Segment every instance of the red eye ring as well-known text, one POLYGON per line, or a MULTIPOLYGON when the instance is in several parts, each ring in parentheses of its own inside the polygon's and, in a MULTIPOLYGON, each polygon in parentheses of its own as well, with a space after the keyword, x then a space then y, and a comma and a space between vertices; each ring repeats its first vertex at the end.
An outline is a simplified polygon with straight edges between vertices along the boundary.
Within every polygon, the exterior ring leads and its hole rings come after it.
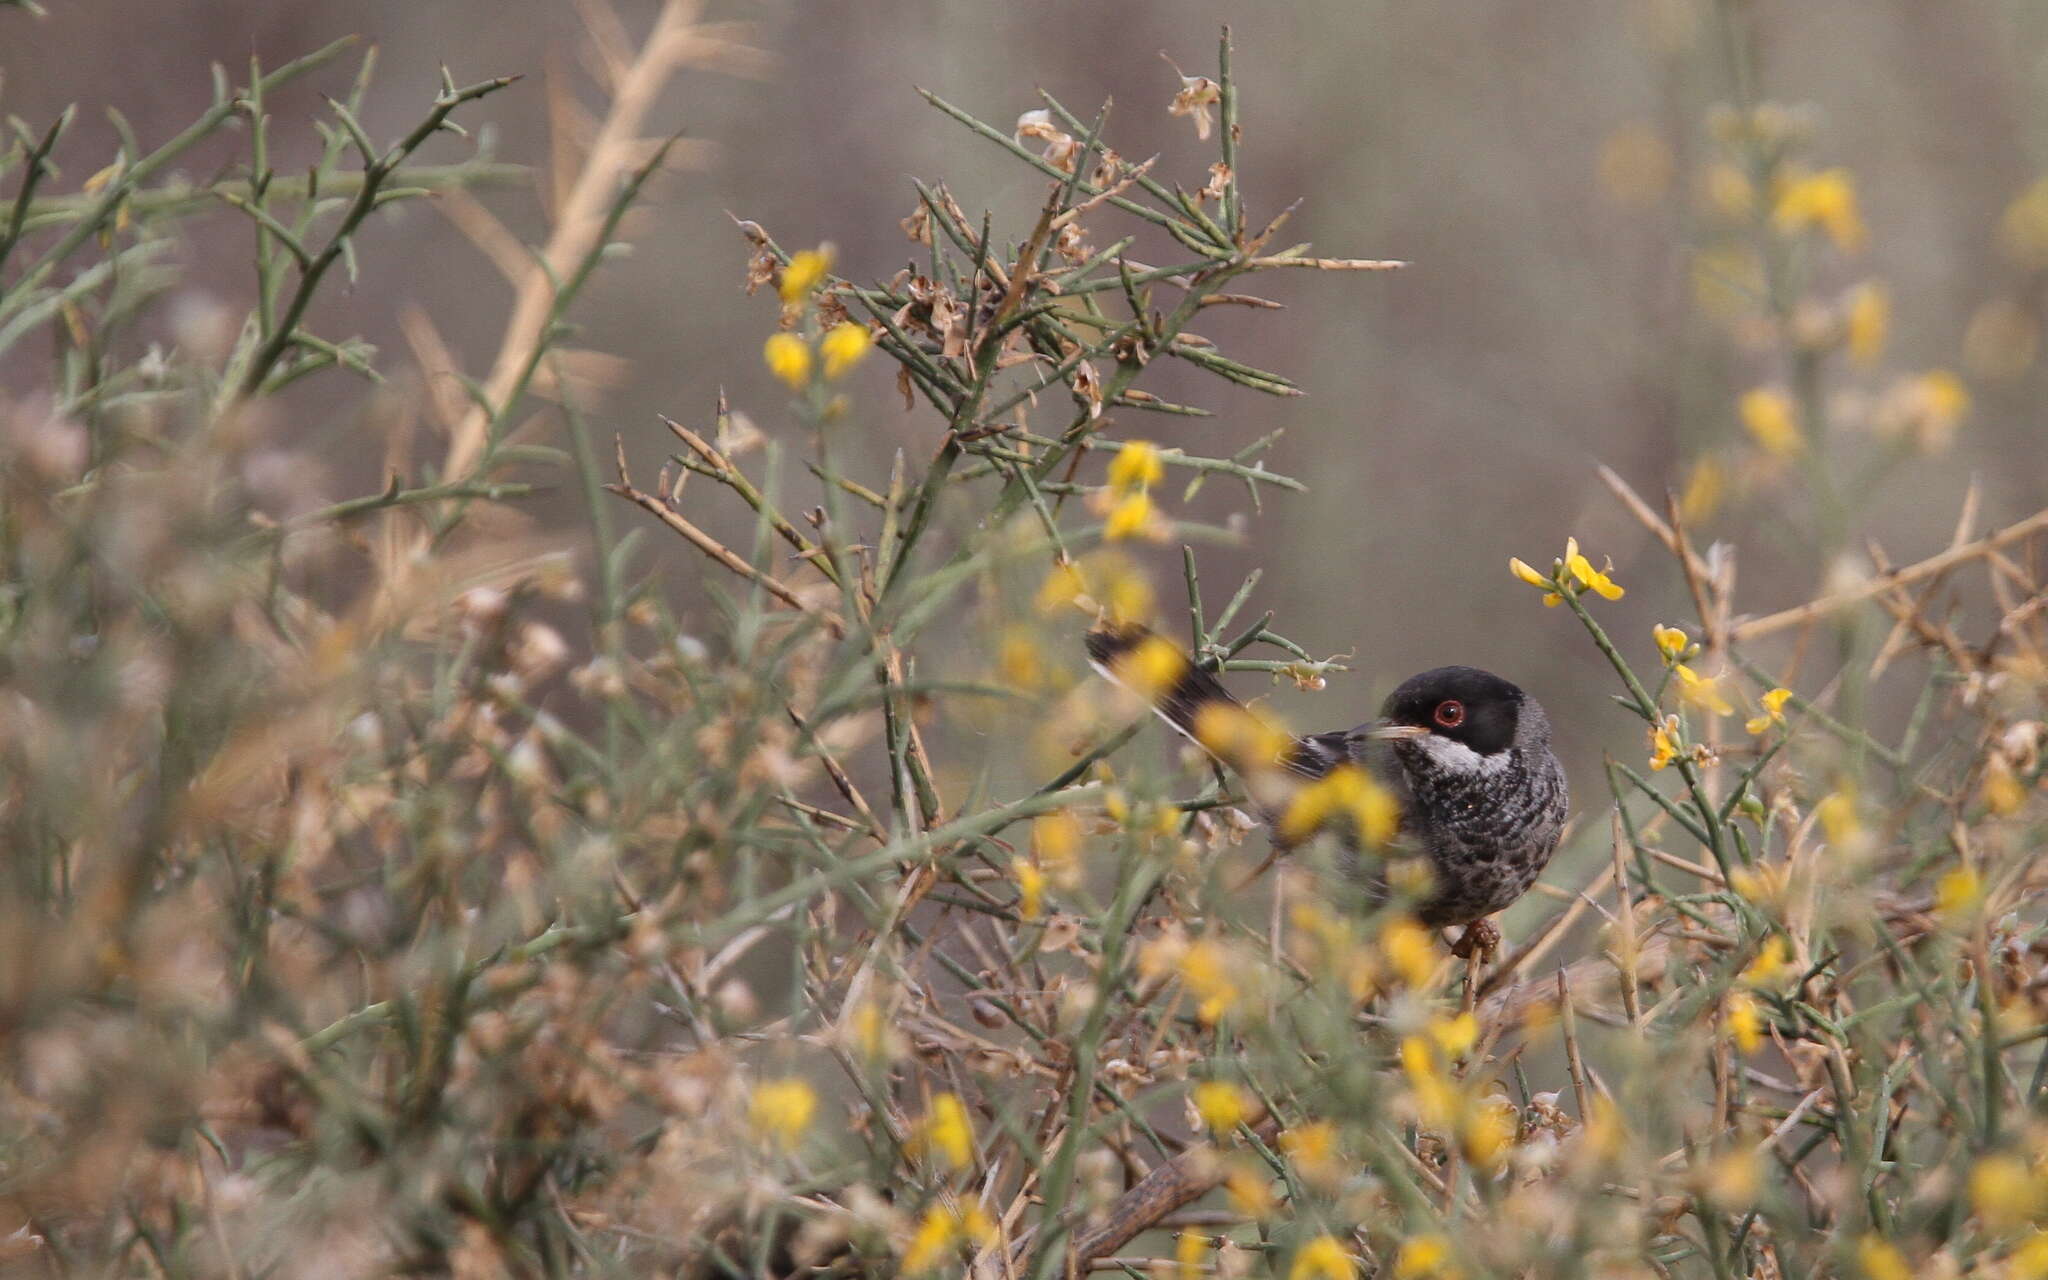
POLYGON ((1456 728, 1464 722, 1466 713, 1463 703, 1453 698, 1439 703, 1432 714, 1436 724, 1444 728, 1456 728))

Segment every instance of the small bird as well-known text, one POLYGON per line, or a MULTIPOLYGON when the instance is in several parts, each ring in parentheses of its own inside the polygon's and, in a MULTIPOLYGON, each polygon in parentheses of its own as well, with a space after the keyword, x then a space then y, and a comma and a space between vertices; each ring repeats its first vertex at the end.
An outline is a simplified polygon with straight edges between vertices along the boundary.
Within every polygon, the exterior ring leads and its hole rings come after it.
MULTIPOLYGON (((1499 935, 1484 918, 1510 905, 1532 886, 1559 844, 1569 804, 1566 776, 1550 746, 1551 724, 1538 702, 1509 681, 1476 667, 1448 666, 1425 671, 1404 681, 1384 702, 1380 718, 1351 729, 1283 739, 1268 771, 1301 782, 1322 779, 1345 763, 1360 766, 1389 790, 1398 804, 1399 827, 1389 852, 1420 852, 1434 877, 1415 909, 1415 916, 1428 927, 1466 926, 1454 950, 1462 956, 1493 951, 1499 935)), ((1214 716, 1246 714, 1213 673, 1188 660, 1183 652, 1143 626, 1113 623, 1091 631, 1085 641, 1092 664, 1108 678, 1144 694, 1166 723, 1242 774, 1266 761, 1235 759, 1215 748, 1214 716)), ((1354 837, 1349 860, 1375 898, 1387 894, 1383 873, 1358 854, 1354 837)), ((1280 810, 1269 790, 1263 807, 1268 824, 1277 828, 1280 810)))

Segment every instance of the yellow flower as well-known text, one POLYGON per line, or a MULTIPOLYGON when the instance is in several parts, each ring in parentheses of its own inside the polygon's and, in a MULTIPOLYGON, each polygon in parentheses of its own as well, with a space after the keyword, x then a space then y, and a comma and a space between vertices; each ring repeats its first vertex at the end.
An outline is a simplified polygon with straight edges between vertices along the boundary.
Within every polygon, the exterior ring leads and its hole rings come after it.
POLYGON ((1738 980, 1742 985, 1750 987, 1764 987, 1773 985, 1791 967, 1791 956, 1789 944, 1783 935, 1775 934, 1768 938, 1754 959, 1739 975, 1738 980))
POLYGON ((1055 564, 1041 585, 1035 599, 1035 607, 1039 612, 1048 614, 1077 601, 1087 590, 1079 567, 1069 561, 1055 564))
POLYGON ((1177 1237, 1175 1251, 1176 1268, 1174 1273, 1177 1280, 1196 1280, 1202 1274, 1200 1267, 1209 1246, 1209 1237, 1193 1230, 1182 1230, 1177 1237))
POLYGON ((1479 1034, 1478 1021, 1472 1011, 1466 1011, 1453 1018, 1433 1017, 1427 1027, 1430 1036, 1448 1059, 1455 1060, 1464 1056, 1476 1046, 1479 1034))
POLYGON ((864 1059, 873 1060, 883 1057, 890 1046, 886 1015, 881 1005, 872 1000, 862 1000, 848 1015, 847 1028, 850 1041, 864 1059))
POLYGON ((1731 714, 1735 708, 1720 691, 1719 684, 1722 677, 1702 677, 1687 664, 1679 663, 1672 668, 1680 678, 1680 694, 1685 702, 1717 716, 1731 714))
POLYGON ((1051 882, 1064 890, 1071 890, 1079 886, 1081 868, 1079 855, 1082 835, 1079 821, 1068 811, 1062 810, 1036 818, 1033 827, 1033 841, 1037 865, 1044 869, 1051 882))
POLYGON ((1161 453, 1157 446, 1148 441, 1134 440, 1125 443, 1110 464, 1107 479, 1112 489, 1121 493, 1146 490, 1164 479, 1164 466, 1161 453))
POLYGON ((1736 992, 1727 996, 1725 1004, 1725 1025, 1738 1050, 1745 1055, 1753 1054, 1760 1048, 1763 1040, 1762 1020, 1755 999, 1746 993, 1736 992))
POLYGON ((1954 869, 1942 876, 1937 883, 1935 908, 1942 915, 1953 917, 1964 916, 1975 910, 1983 898, 1982 881, 1973 868, 1962 866, 1954 869))
POLYGON ((801 390, 809 383, 814 358, 810 346, 798 335, 787 332, 777 332, 768 338, 764 346, 764 359, 771 373, 793 389, 801 390))
POLYGON ((852 322, 840 322, 826 331, 820 344, 824 376, 829 380, 836 379, 863 359, 872 346, 872 337, 866 327, 852 322))
POLYGON ((1972 1207, 1986 1228, 1995 1233, 2003 1233, 2026 1225, 2042 1207, 2041 1187, 2021 1160, 2009 1155, 1991 1155, 1979 1160, 1972 1168, 1969 1179, 1969 1189, 1972 1207))
POLYGON ((1013 626, 1004 630, 999 640, 997 666, 1003 681, 1016 689, 1036 689, 1045 683, 1046 672, 1038 639, 1031 629, 1013 626))
POLYGON ((2007 1276, 2011 1280, 2048 1280, 2048 1231, 2035 1231, 2014 1250, 2009 1259, 2007 1276))
POLYGON ((1626 1125, 1616 1104, 1604 1095, 1595 1095, 1591 1100, 1591 1112, 1582 1131, 1585 1147, 1596 1159, 1608 1161, 1618 1158, 1624 1149, 1627 1133, 1626 1125))
POLYGON ((1708 1199, 1721 1208, 1732 1211, 1744 1210, 1755 1201, 1760 1179, 1760 1172, 1754 1150, 1750 1147, 1722 1152, 1709 1161, 1703 1171, 1703 1190, 1708 1199))
POLYGON ((1729 877, 1729 886, 1746 899, 1768 909, 1781 909, 1789 889, 1790 868, 1787 863, 1750 865, 1732 868, 1729 877))
POLYGON ((1863 832, 1853 789, 1845 787, 1830 793, 1817 804, 1816 813, 1829 844, 1838 849, 1846 849, 1859 843, 1863 832))
POLYGON ((1691 643, 1685 632, 1677 628, 1657 624, 1653 629, 1653 641, 1667 663, 1674 663, 1684 656, 1691 643))
POLYGON ((1848 352, 1853 362, 1866 367, 1874 366, 1881 359, 1888 335, 1890 311, 1888 292, 1881 283, 1870 281, 1856 286, 1850 293, 1845 327, 1848 352))
POLYGON ((1379 938, 1380 947, 1393 971, 1411 988, 1419 988, 1427 984, 1434 975, 1437 963, 1429 932, 1412 919, 1402 916, 1388 923, 1379 938))
POLYGON ((1784 723, 1783 708, 1792 695, 1788 688, 1772 688, 1761 696, 1760 700, 1764 708, 1763 713, 1746 721, 1745 728, 1748 733, 1755 735, 1763 733, 1773 725, 1784 723))
POLYGON ((1352 1260, 1339 1243, 1330 1235, 1322 1234, 1311 1239, 1296 1252, 1288 1273, 1289 1280, 1355 1280, 1357 1270, 1352 1260))
POLYGON ((1348 820, 1361 843, 1368 848, 1379 848, 1397 832, 1400 818, 1399 801, 1389 790, 1360 767, 1342 764, 1320 779, 1301 788, 1289 804, 1278 827, 1283 842, 1296 843, 1308 837, 1334 817, 1348 820))
POLYGON ((795 253, 785 268, 778 289, 784 303, 794 303, 806 297, 823 282, 833 261, 834 252, 831 246, 825 245, 813 250, 803 250, 795 253))
POLYGON ((1496 1095, 1489 1099, 1467 1107, 1459 1127, 1460 1144, 1467 1159, 1482 1169, 1497 1172, 1512 1146, 1518 1125, 1514 1108, 1505 1099, 1496 1095))
POLYGON ((1211 1136, 1220 1140, 1232 1134, 1247 1118, 1249 1108, 1244 1094, 1236 1085, 1223 1081, 1210 1080, 1197 1084, 1192 1093, 1193 1103, 1203 1126, 1211 1136))
POLYGON ((1113 670, 1118 680, 1149 700, 1155 700, 1170 692, 1188 670, 1188 660, 1178 646, 1156 634, 1149 634, 1137 645, 1117 657, 1113 664, 1113 670))
POLYGON ((1678 718, 1674 715, 1669 715, 1660 723, 1653 725, 1650 730, 1651 750, 1649 766, 1654 772, 1667 767, 1679 754, 1681 747, 1678 718))
POLYGON ((1088 572, 1092 581, 1097 583, 1094 594, 1112 619, 1119 622, 1143 622, 1149 620, 1154 612, 1154 594, 1148 578, 1128 561, 1113 552, 1103 552, 1091 558, 1088 572))
POLYGON ((1725 467, 1717 458, 1706 456, 1696 460, 1689 470, 1680 495, 1680 515, 1686 522, 1696 524, 1708 520, 1717 512, 1725 494, 1727 479, 1725 467))
POLYGON ((1946 448, 1969 411, 1971 398, 1965 384, 1952 372, 1942 368, 1921 374, 1908 384, 1903 400, 1908 406, 1916 442, 1926 453, 1938 452, 1946 448))
POLYGON ((1293 1127, 1282 1133, 1279 1140, 1281 1148, 1303 1178, 1312 1185, 1327 1189, 1341 1183, 1345 1170, 1339 1157, 1337 1131, 1328 1120, 1317 1120, 1293 1127))
POLYGON ((1232 959, 1224 946, 1212 939, 1202 939, 1188 945, 1179 958, 1179 970, 1183 985, 1197 1000, 1197 1016, 1203 1023, 1213 1025, 1238 1002, 1241 992, 1231 977, 1232 959))
POLYGON ((1776 201, 1773 216, 1774 223, 1782 232, 1793 234, 1815 227, 1822 229, 1842 252, 1855 253, 1861 249, 1867 234, 1860 217, 1852 176, 1844 169, 1838 168, 1796 178, 1785 184, 1776 201))
POLYGON ((973 1158, 974 1140, 971 1120, 964 1105, 957 1095, 945 1091, 932 1099, 919 1131, 919 1141, 924 1150, 936 1152, 949 1166, 957 1169, 969 1166, 973 1158))
POLYGON ((1575 538, 1568 538, 1564 565, 1578 582, 1610 601, 1619 599, 1625 594, 1624 589, 1612 581, 1608 575, 1612 568, 1610 560, 1603 570, 1595 571, 1589 560, 1579 551, 1575 538))
POLYGON ((935 1204, 927 1210, 903 1255, 902 1263, 905 1273, 919 1273, 935 1267, 961 1244, 987 1245, 998 1236, 994 1223, 977 1203, 963 1210, 935 1204))
POLYGON ((1858 1263, 1868 1280, 1913 1280, 1914 1271, 1898 1248, 1879 1236, 1871 1233, 1860 1238, 1857 1248, 1858 1263))
POLYGON ((1776 459, 1789 459, 1801 453, 1805 447, 1804 435, 1795 409, 1789 397, 1782 391, 1770 388, 1756 388, 1744 393, 1738 404, 1738 412, 1745 429, 1767 455, 1776 459))
POLYGON ((1225 1178, 1224 1187, 1229 1204, 1242 1216, 1256 1220, 1268 1219, 1276 1212, 1278 1205, 1269 1181, 1258 1169, 1244 1164, 1232 1166, 1225 1178))
POLYGON ((1036 921, 1043 912, 1043 898, 1046 880, 1045 874, 1037 865, 1022 857, 1012 859, 1012 869, 1019 888, 1018 910, 1021 917, 1027 921, 1036 921))
POLYGON ((1548 591, 1554 586, 1550 579, 1541 574, 1531 566, 1517 557, 1510 557, 1509 570, 1514 577, 1527 584, 1548 591))
POLYGON ((1157 541, 1167 536, 1167 529, 1149 495, 1142 491, 1132 491, 1115 502, 1104 522, 1104 536, 1110 542, 1139 537, 1157 541))
POLYGON ((1291 736, 1256 712, 1233 704, 1212 701, 1198 710, 1191 727, 1194 737, 1207 750, 1234 767, 1243 770, 1271 769, 1280 763, 1293 743, 1291 736))
POLYGON ((817 1098, 811 1086, 800 1078, 791 1077, 763 1083, 755 1088, 749 1101, 748 1112, 749 1124, 759 1136, 773 1140, 786 1148, 793 1148, 812 1121, 816 1108, 817 1098))
POLYGON ((1998 816, 2010 816, 2024 805, 2026 798, 2026 788, 2015 775, 2011 766, 2004 759, 1994 757, 1987 765, 1980 789, 1980 798, 1991 813, 1998 816))
POLYGON ((1394 1280, 1452 1280, 1458 1274, 1450 1265, 1450 1248, 1447 1237, 1431 1234, 1413 1237, 1403 1242, 1396 1256, 1393 1270, 1394 1280))

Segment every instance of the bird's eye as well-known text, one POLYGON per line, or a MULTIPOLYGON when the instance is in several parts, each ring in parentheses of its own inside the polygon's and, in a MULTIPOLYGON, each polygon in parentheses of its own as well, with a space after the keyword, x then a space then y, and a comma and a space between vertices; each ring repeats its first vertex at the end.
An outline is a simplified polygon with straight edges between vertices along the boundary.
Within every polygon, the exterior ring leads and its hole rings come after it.
POLYGON ((1436 724, 1444 728, 1455 728, 1461 725, 1465 718, 1465 706, 1459 701, 1454 699, 1441 702, 1434 710, 1433 717, 1436 724))

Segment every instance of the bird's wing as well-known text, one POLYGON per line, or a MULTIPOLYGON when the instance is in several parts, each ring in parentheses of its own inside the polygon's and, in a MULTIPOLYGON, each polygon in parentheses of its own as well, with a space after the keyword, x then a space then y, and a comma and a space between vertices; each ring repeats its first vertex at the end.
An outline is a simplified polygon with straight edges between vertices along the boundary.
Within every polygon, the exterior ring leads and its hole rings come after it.
POLYGON ((1352 759, 1348 741, 1351 735, 1346 731, 1334 731, 1296 739, 1293 748, 1281 762, 1291 772, 1310 779, 1322 778, 1337 766, 1352 759))

